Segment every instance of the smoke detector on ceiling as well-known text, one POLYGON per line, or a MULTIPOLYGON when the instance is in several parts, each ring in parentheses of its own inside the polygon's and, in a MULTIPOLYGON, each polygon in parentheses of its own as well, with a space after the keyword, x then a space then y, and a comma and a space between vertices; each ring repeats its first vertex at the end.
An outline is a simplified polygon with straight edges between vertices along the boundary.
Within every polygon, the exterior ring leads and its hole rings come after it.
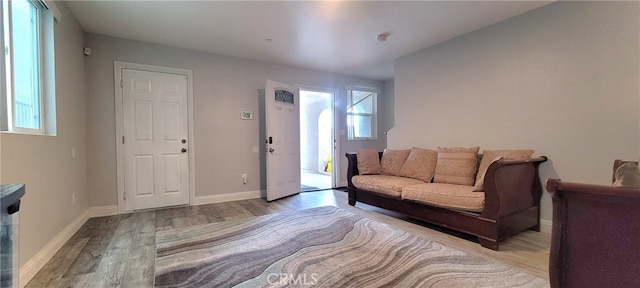
POLYGON ((385 32, 383 33, 382 33, 376 36, 376 40, 379 42, 383 42, 387 41, 387 39, 390 35, 390 33, 389 32, 385 32))

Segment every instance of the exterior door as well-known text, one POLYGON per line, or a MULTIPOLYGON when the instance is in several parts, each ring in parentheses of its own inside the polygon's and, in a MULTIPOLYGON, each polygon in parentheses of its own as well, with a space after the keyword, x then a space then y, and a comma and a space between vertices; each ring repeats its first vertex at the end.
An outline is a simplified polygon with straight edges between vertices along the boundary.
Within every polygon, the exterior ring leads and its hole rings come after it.
POLYGON ((123 115, 124 189, 124 196, 127 211, 185 204, 189 204, 189 177, 188 136, 187 77, 182 75, 127 69, 122 69, 123 115))
POLYGON ((269 80, 267 79, 265 93, 266 143, 267 150, 266 154, 267 202, 292 195, 300 192, 301 185, 300 180, 300 140, 299 89, 295 87, 269 80))

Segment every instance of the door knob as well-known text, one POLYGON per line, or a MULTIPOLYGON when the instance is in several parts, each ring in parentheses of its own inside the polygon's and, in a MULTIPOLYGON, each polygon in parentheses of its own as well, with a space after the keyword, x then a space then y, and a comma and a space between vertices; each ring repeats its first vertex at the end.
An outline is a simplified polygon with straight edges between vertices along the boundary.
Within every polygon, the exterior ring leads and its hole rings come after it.
POLYGON ((181 151, 183 153, 187 152, 187 149, 186 148, 182 148, 181 151))
POLYGON ((274 148, 270 148, 267 150, 271 153, 272 153, 276 150, 274 148))
POLYGON ((182 139, 181 142, 182 143, 184 144, 188 141, 186 139, 182 139))

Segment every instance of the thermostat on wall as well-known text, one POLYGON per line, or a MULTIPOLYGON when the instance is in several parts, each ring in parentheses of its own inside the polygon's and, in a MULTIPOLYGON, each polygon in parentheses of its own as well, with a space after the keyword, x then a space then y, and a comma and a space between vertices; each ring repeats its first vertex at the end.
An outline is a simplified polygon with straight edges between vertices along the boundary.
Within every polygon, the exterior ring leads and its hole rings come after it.
POLYGON ((253 113, 250 111, 241 111, 241 119, 244 120, 252 120, 253 118, 253 113))

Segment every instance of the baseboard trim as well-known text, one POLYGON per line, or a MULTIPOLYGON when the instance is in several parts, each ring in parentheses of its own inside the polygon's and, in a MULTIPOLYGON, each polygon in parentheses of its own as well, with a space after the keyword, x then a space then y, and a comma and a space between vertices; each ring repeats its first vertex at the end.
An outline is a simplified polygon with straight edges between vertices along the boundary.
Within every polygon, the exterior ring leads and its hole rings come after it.
POLYGON ((27 284, 43 267, 55 254, 84 224, 90 217, 89 210, 86 210, 77 218, 68 225, 60 232, 42 249, 38 253, 19 268, 19 286, 24 288, 27 284))
POLYGON ((88 212, 89 218, 100 217, 117 215, 120 214, 117 205, 111 205, 107 206, 89 207, 88 212))
POLYGON ((217 203, 228 202, 242 200, 254 199, 261 198, 261 190, 255 190, 253 191, 248 191, 232 193, 220 194, 216 195, 200 196, 196 196, 192 205, 201 205, 217 203))
POLYGON ((551 234, 552 230, 552 221, 543 219, 541 219, 540 222, 540 231, 546 233, 551 234))

